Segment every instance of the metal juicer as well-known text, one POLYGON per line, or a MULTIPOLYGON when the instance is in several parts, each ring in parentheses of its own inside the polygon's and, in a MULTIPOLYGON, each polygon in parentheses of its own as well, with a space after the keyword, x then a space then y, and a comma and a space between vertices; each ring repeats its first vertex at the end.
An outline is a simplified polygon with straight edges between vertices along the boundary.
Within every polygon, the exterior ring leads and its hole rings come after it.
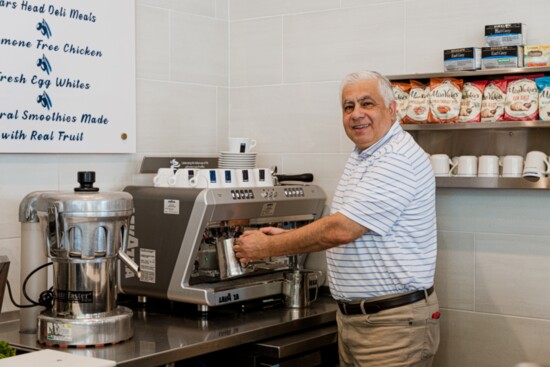
POLYGON ((125 254, 128 238, 129 221, 133 213, 133 201, 130 194, 123 192, 99 192, 98 188, 93 187, 95 172, 78 172, 78 180, 81 185, 72 192, 37 192, 29 194, 21 204, 20 210, 29 221, 34 218, 40 223, 42 242, 46 249, 46 254, 53 262, 53 308, 42 311, 37 317, 37 339, 41 344, 63 346, 99 346, 121 342, 131 338, 133 333, 132 311, 124 306, 117 306, 117 259, 122 261, 139 276, 138 266, 125 254))

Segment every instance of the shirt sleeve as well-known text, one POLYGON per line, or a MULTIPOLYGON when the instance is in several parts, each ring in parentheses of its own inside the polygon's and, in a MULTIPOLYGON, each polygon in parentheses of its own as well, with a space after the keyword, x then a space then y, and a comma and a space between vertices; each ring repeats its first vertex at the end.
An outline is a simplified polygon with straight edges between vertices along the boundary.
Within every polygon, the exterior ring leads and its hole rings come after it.
POLYGON ((395 154, 388 154, 377 158, 362 175, 361 179, 353 190, 347 191, 347 195, 343 198, 343 202, 339 212, 343 215, 376 233, 383 236, 390 234, 394 225, 414 198, 416 190, 416 178, 411 163, 401 155, 395 154))

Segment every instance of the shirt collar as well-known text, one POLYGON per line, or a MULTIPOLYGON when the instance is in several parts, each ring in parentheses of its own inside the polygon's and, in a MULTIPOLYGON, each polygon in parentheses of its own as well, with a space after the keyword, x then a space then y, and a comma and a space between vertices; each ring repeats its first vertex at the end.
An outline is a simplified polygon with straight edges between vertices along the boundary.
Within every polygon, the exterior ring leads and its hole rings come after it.
POLYGON ((371 146, 367 148, 362 151, 356 146, 354 150, 355 153, 362 157, 372 156, 378 149, 384 145, 396 135, 403 131, 401 126, 399 122, 394 122, 391 127, 388 131, 381 139, 371 146))

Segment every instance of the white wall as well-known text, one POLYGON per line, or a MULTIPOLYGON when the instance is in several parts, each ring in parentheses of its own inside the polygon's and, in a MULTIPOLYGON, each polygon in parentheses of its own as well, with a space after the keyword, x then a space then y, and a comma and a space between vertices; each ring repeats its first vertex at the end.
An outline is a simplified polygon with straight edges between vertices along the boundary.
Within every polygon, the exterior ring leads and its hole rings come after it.
MULTIPOLYGON (((142 155, 215 154, 224 149, 226 136, 252 136, 258 140, 259 165, 277 164, 283 173, 314 172, 317 183, 332 195, 345 160, 352 147, 341 129, 338 96, 339 80, 349 72, 368 67, 387 74, 442 71, 442 49, 483 45, 483 25, 505 22, 523 22, 529 26, 529 40, 534 43, 550 43, 550 29, 547 24, 550 2, 543 0, 461 0, 136 0, 137 56, 137 111, 138 155, 0 155, 0 254, 7 254, 12 261, 9 278, 15 288, 19 288, 19 226, 17 214, 19 202, 27 193, 37 190, 72 190, 77 170, 96 170, 98 185, 105 190, 119 190, 129 183, 150 183, 151 177, 137 174, 142 155)), ((550 192, 544 191, 467 190, 442 189, 438 191, 439 252, 436 284, 442 307, 442 344, 434 365, 441 367, 512 366, 523 359, 550 364, 550 214, 550 192)), ((322 265, 323 255, 313 256, 312 266, 322 265)), ((9 301, 4 300, 3 311, 15 310, 9 301)))

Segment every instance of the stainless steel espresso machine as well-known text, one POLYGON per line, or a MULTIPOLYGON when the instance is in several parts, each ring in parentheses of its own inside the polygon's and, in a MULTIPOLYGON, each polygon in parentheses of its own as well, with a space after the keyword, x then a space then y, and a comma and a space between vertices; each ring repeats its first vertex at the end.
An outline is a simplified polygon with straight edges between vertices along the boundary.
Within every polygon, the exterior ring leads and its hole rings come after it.
MULTIPOLYGON (((22 248, 34 253, 41 252, 42 245, 53 264, 53 307, 42 311, 32 322, 36 322, 38 342, 50 346, 101 346, 120 342, 129 339, 133 336, 132 311, 128 308, 117 305, 117 290, 116 281, 117 261, 121 260, 139 277, 137 266, 124 252, 128 241, 128 230, 130 218, 133 213, 133 202, 130 194, 123 192, 99 192, 98 188, 93 187, 95 172, 78 172, 79 186, 72 192, 35 192, 28 195, 20 204, 20 219, 23 224, 33 222, 39 225, 38 234, 29 241, 22 239, 22 248)), ((22 253, 22 260, 26 262, 27 254, 22 253)))
POLYGON ((135 213, 130 226, 130 236, 127 253, 140 265, 141 275, 139 280, 129 268, 119 272, 119 289, 126 294, 197 304, 200 312, 207 312, 210 307, 281 295, 283 291, 284 273, 301 264, 293 264, 288 256, 268 258, 240 268, 230 258, 231 240, 246 230, 269 226, 291 229, 307 224, 321 217, 326 197, 321 188, 315 185, 287 185, 283 186, 240 188, 213 188, 203 189, 130 186, 123 189, 134 198, 135 213))

